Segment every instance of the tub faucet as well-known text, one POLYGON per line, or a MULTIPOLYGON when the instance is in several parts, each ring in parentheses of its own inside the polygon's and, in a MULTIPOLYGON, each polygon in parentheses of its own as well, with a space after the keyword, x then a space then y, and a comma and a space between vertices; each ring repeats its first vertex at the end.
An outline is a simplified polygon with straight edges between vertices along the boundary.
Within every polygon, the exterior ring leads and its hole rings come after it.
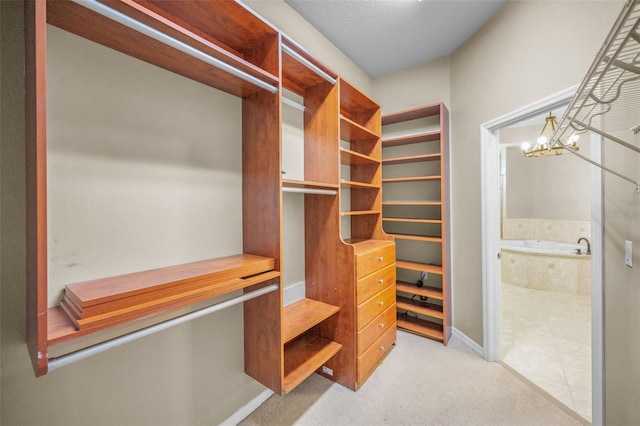
POLYGON ((591 251, 590 244, 589 240, 585 237, 581 237, 577 242, 577 244, 580 244, 583 239, 586 242, 587 246, 587 250, 586 254, 589 255, 591 255, 591 251))

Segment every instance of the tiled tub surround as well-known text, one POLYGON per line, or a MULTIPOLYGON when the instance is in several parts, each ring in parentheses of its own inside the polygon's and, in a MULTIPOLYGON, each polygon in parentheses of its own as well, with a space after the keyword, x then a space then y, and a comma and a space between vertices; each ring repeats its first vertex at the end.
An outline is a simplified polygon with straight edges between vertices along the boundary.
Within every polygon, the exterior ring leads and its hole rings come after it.
POLYGON ((503 239, 543 240, 574 244, 582 237, 590 238, 591 234, 591 226, 590 221, 562 220, 527 218, 510 218, 503 221, 503 239))
POLYGON ((501 282, 520 287, 577 295, 590 295, 591 277, 591 256, 586 254, 554 253, 535 252, 523 251, 517 248, 501 248, 501 282))

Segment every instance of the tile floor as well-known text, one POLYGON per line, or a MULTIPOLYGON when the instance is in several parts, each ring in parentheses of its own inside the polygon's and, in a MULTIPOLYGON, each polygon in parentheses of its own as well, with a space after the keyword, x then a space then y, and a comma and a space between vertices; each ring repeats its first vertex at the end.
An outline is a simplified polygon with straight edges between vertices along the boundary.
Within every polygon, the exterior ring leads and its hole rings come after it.
POLYGON ((591 297, 525 288, 503 283, 502 287, 501 350, 502 360, 511 367, 581 416, 590 422, 591 418, 591 297))

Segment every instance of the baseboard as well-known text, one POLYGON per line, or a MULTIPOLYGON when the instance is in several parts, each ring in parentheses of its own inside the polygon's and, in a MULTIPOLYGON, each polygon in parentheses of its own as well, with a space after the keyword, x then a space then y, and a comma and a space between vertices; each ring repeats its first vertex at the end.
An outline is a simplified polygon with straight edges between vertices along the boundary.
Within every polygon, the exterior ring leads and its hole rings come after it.
POLYGON ((243 406, 228 418, 219 425, 224 426, 235 426, 237 425, 254 411, 270 397, 275 393, 269 389, 266 389, 258 395, 243 406))
POLYGON ((477 343, 470 338, 465 334, 454 327, 452 327, 452 335, 458 339, 466 345, 473 351, 479 355, 480 357, 484 358, 484 351, 482 347, 477 343))
POLYGON ((306 297, 305 292, 305 282, 300 282, 284 287, 283 292, 283 306, 286 306, 303 299, 306 297))

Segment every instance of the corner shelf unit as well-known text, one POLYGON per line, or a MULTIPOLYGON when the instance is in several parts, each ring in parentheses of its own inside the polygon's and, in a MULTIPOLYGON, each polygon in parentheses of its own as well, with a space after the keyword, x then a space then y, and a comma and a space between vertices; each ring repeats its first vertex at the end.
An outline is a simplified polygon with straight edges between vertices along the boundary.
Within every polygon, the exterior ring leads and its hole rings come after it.
POLYGON ((243 5, 231 0, 200 3, 152 0, 26 1, 27 141, 27 332, 28 348, 37 377, 46 374, 63 359, 75 358, 79 351, 94 352, 108 348, 113 339, 126 338, 148 328, 199 313, 201 304, 213 304, 212 298, 238 290, 245 293, 235 301, 244 303, 244 356, 246 373, 278 394, 286 393, 316 371, 354 390, 362 384, 395 341, 395 316, 389 317, 390 306, 395 313, 395 244, 382 230, 381 213, 380 106, 344 80, 293 41, 243 5), (67 285, 62 305, 48 307, 47 154, 46 85, 47 23, 61 29, 242 99, 242 254, 67 285), (305 298, 285 307, 282 288, 282 251, 283 192, 304 192, 305 298), (282 111, 286 106, 303 112, 303 175, 284 177, 282 171, 282 111), (351 220, 350 241, 341 237, 341 218, 351 220), (341 192, 350 192, 351 209, 340 211, 341 192), (285 90, 302 99, 302 104, 284 98, 285 90), (350 174, 341 176, 340 164, 347 165, 350 174), (340 139, 349 145, 341 148, 340 139))
POLYGON ((448 111, 442 103, 382 115, 383 133, 383 174, 382 183, 384 188, 383 221, 385 231, 395 238, 398 252, 396 288, 397 292, 398 327, 406 330, 447 344, 451 334, 450 270, 449 265, 450 254, 448 166, 449 162, 448 111))

